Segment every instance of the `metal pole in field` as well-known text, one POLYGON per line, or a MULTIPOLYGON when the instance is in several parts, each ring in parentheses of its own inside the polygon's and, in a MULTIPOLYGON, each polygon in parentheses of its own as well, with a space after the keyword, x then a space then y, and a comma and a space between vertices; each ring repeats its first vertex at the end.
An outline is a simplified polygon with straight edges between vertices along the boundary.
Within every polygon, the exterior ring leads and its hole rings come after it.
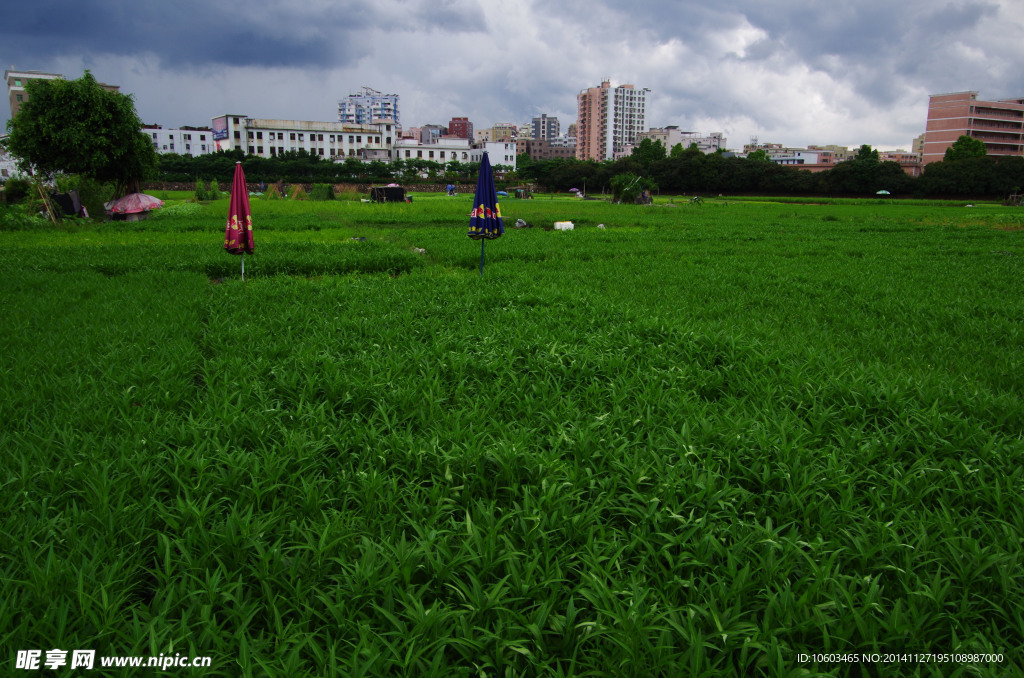
POLYGON ((241 256, 241 278, 244 283, 244 252, 241 256))

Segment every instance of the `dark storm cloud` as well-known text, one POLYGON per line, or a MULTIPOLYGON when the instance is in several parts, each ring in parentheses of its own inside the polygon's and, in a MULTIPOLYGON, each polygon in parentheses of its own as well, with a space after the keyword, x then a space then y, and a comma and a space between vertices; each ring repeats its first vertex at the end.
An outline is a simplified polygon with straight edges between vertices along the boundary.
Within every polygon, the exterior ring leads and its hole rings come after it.
POLYGON ((319 3, 254 2, 225 4, 207 1, 186 0, 169 4, 115 0, 92 3, 46 0, 14 4, 5 10, 4 22, 0 25, 0 42, 5 45, 4 53, 21 62, 20 68, 58 56, 154 54, 166 68, 214 65, 324 67, 343 66, 357 60, 367 49, 361 35, 370 29, 471 31, 483 29, 483 17, 478 7, 456 0, 427 3, 319 3))

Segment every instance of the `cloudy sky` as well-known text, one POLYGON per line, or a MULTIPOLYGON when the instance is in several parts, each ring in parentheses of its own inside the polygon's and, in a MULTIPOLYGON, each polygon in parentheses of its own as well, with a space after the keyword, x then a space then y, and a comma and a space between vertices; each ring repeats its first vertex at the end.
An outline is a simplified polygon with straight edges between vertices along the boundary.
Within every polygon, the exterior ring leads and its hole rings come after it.
MULTIPOLYGON (((83 69, 133 95, 142 121, 170 127, 210 124, 210 119, 225 112, 261 118, 336 121, 338 101, 364 86, 399 95, 402 126, 445 124, 454 116, 468 116, 478 129, 499 122, 522 123, 541 113, 558 116, 564 128, 576 118, 576 93, 605 79, 649 88, 647 126, 677 125, 692 132, 724 132, 730 148, 740 148, 752 138, 794 146, 867 143, 882 149, 906 148, 924 129, 929 94, 977 89, 984 100, 1024 97, 1024 2, 1013 0, 381 0, 236 1, 208 0, 34 0, 7 4, 0 28, 0 66, 81 76, 83 69)), ((10 109, 1 106, 0 127, 6 124, 10 109)))

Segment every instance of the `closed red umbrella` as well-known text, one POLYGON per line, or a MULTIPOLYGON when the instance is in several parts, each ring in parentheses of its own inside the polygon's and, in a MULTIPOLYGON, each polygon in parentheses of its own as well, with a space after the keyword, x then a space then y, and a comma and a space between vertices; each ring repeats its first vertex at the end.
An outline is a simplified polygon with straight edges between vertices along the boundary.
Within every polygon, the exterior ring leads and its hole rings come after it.
POLYGON ((241 255, 242 259, 241 269, 242 275, 244 281, 244 253, 254 253, 254 244, 252 230, 252 220, 247 187, 244 173, 241 162, 236 162, 235 170, 228 212, 224 246, 228 253, 241 255))

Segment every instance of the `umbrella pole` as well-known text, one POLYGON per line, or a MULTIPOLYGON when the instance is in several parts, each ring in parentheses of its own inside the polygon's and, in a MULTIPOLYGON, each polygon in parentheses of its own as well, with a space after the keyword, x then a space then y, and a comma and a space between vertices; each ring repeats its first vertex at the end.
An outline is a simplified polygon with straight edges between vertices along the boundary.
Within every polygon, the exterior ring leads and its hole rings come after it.
POLYGON ((484 275, 483 274, 484 264, 484 249, 486 240, 483 238, 481 238, 481 253, 480 272, 480 276, 484 275))
POLYGON ((241 256, 241 278, 244 283, 244 252, 241 256))

